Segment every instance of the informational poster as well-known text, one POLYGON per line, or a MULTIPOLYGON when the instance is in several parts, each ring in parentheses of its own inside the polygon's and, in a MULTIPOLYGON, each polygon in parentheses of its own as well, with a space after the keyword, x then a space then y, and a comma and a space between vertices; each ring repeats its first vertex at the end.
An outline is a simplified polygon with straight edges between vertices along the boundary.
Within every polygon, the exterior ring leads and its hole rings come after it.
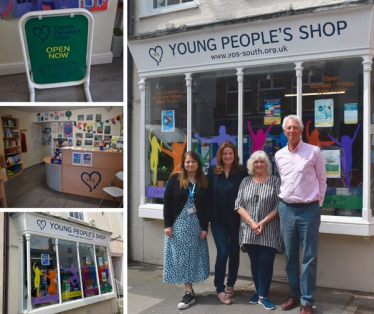
POLYGON ((357 103, 347 103, 349 104, 344 104, 344 123, 347 124, 357 124, 358 122, 358 107, 357 103))
POLYGON ((43 136, 41 127, 33 126, 31 128, 31 150, 33 151, 40 150, 42 147, 42 138, 43 136))
POLYGON ((90 11, 94 11, 107 10, 108 2, 110 0, 84 0, 80 1, 72 0, 47 1, 43 0, 0 0, 0 19, 7 19, 18 18, 27 13, 33 11, 39 11, 60 9, 77 8, 83 8, 90 11))
POLYGON ((88 19, 86 16, 77 14, 72 17, 70 15, 66 16, 56 16, 44 17, 40 19, 37 17, 28 19, 25 24, 25 33, 27 41, 27 45, 32 71, 32 78, 35 83, 42 84, 78 81, 83 79, 86 74, 86 62, 88 31, 88 19))
POLYGON ((103 258, 99 256, 98 258, 98 262, 99 266, 103 266, 103 258))
POLYGON ((162 130, 162 132, 173 132, 175 129, 175 114, 174 110, 165 110, 161 112, 162 130))
POLYGON ((334 126, 334 106, 333 99, 318 99, 320 100, 315 100, 315 127, 330 127, 334 126))
POLYGON ((265 98, 264 101, 264 111, 265 109, 264 125, 269 125, 274 122, 276 123, 274 124, 281 124, 281 98, 265 98))
POLYGON ((72 165, 75 166, 80 166, 82 163, 82 153, 73 152, 72 155, 72 165))
POLYGON ((41 254, 41 265, 46 265, 46 266, 50 265, 50 261, 49 254, 41 254))
POLYGON ((341 177, 340 156, 340 150, 322 150, 322 154, 325 162, 326 173, 326 177, 329 178, 339 178, 341 177))
POLYGON ((82 153, 82 166, 92 166, 92 153, 82 153))

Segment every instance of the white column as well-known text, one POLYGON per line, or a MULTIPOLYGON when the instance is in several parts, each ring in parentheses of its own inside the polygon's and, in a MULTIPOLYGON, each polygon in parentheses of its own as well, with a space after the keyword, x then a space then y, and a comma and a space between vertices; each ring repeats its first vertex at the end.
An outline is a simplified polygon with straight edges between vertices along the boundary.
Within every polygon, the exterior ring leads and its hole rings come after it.
POLYGON ((20 312, 24 310, 23 306, 24 292, 25 294, 24 287, 24 277, 23 279, 24 273, 24 259, 23 252, 24 248, 23 245, 24 245, 23 240, 23 236, 19 236, 18 241, 18 270, 19 268, 18 276, 19 296, 18 294, 19 306, 19 312, 20 312))
POLYGON ((97 263, 96 249, 96 245, 93 245, 93 251, 94 255, 95 267, 96 275, 99 291, 99 295, 101 295, 101 285, 100 283, 98 270, 97 263))
POLYGON ((297 62, 295 63, 296 67, 295 67, 297 82, 297 108, 296 115, 302 118, 302 70, 303 72, 302 62, 297 62))
POLYGON ((368 55, 363 57, 363 70, 364 74, 363 85, 363 170, 363 200, 362 217, 365 222, 371 220, 372 214, 370 209, 371 187, 371 151, 370 131, 371 121, 371 82, 372 60, 373 56, 368 55))
POLYGON ((116 287, 117 289, 116 284, 114 280, 114 275, 112 263, 112 258, 111 258, 109 246, 108 246, 104 248, 106 248, 106 249, 109 272, 110 273, 109 276, 111 280, 112 289, 112 293, 113 292, 117 294, 116 287))
POLYGON ((146 156, 145 149, 145 115, 146 99, 145 95, 146 91, 146 80, 145 78, 141 78, 139 83, 138 83, 141 94, 141 102, 140 125, 140 179, 140 205, 144 205, 146 203, 145 190, 145 154, 146 156))
POLYGON ((79 248, 79 244, 77 241, 76 243, 77 257, 78 261, 78 265, 80 280, 81 293, 82 299, 84 299, 84 295, 83 278, 81 269, 80 256, 79 248))
POLYGON ((187 94, 187 151, 190 151, 192 148, 192 86, 192 78, 191 73, 186 73, 185 75, 187 94))
POLYGON ((238 152, 239 158, 242 164, 244 164, 243 157, 243 79, 244 75, 243 68, 237 68, 237 72, 238 90, 238 152))
POLYGON ((27 264, 27 293, 28 297, 27 302, 27 310, 29 313, 32 309, 31 300, 31 263, 30 244, 30 234, 27 234, 25 235, 26 239, 26 246, 27 264))
POLYGON ((59 253, 58 246, 58 239, 55 239, 56 256, 57 260, 57 266, 58 282, 58 286, 59 300, 59 304, 62 304, 61 284, 60 271, 59 253))

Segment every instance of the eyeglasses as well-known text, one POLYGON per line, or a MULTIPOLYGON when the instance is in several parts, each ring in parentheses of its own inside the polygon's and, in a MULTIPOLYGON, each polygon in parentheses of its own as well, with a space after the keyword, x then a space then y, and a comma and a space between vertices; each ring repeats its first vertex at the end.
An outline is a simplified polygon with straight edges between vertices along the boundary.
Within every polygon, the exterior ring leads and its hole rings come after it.
POLYGON ((255 195, 254 198, 255 202, 257 203, 259 200, 259 195, 255 195))

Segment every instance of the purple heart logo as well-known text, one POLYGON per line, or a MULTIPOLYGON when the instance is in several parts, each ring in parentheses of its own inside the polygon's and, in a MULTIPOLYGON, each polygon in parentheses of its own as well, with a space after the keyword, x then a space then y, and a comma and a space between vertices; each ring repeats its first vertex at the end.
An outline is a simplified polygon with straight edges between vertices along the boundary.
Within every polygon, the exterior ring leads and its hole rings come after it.
POLYGON ((43 43, 48 37, 50 33, 50 27, 45 25, 39 28, 34 28, 33 31, 34 35, 41 39, 43 43))
POLYGON ((149 50, 149 54, 153 60, 154 59, 156 61, 157 65, 158 66, 161 61, 161 60, 163 56, 163 50, 161 46, 157 46, 154 48, 150 48, 149 50))
POLYGON ((97 186, 98 186, 101 181, 101 175, 99 172, 95 171, 94 171, 90 173, 84 172, 81 175, 81 179, 89 188, 91 193, 97 186))
POLYGON ((41 230, 43 230, 44 229, 46 225, 46 221, 44 220, 37 220, 37 223, 41 230))

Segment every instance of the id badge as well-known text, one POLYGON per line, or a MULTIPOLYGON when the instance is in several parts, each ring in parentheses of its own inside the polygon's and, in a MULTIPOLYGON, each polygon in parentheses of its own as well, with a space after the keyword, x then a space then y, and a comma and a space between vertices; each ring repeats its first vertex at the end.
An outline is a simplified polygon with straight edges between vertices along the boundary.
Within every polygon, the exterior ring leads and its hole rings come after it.
POLYGON ((196 212, 196 208, 193 204, 191 207, 187 208, 187 210, 188 214, 192 214, 196 212))

